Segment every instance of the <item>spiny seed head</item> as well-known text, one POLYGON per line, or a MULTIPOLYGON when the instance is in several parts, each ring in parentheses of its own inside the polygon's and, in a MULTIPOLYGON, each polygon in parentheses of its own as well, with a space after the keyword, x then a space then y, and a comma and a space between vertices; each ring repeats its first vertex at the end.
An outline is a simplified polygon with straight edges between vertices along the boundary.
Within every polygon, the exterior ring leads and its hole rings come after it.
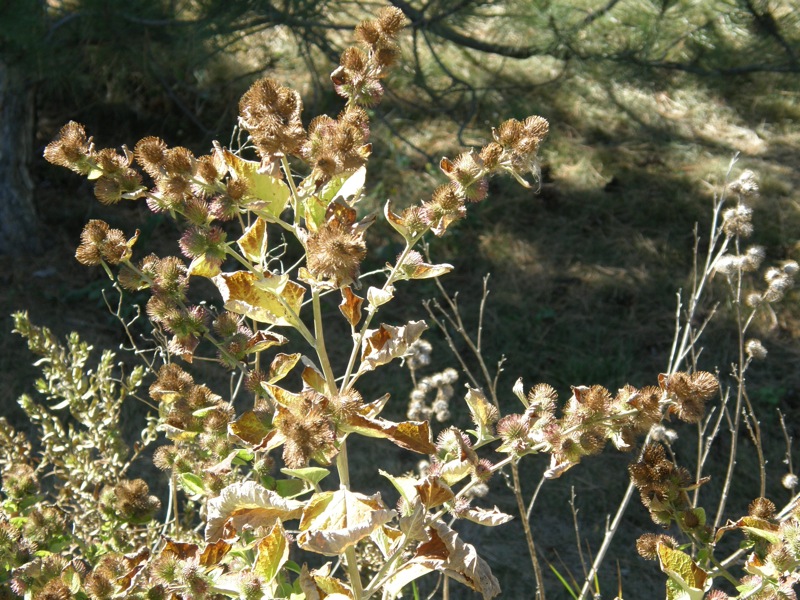
POLYGON ((241 127, 249 132, 262 158, 268 158, 293 153, 303 141, 305 134, 301 121, 302 103, 299 93, 287 87, 282 86, 272 79, 265 78, 256 81, 240 100, 239 109, 239 120, 241 127))
POLYGON ((672 537, 667 535, 647 533, 638 538, 636 544, 636 548, 639 555, 648 560, 656 560, 658 556, 657 548, 659 543, 663 544, 674 549, 678 547, 678 542, 672 537))
POLYGON ((748 508, 748 514, 751 516, 767 520, 774 518, 776 508, 773 502, 768 499, 760 496, 751 502, 748 508))
POLYGON ((405 27, 405 17, 403 12, 399 9, 395 7, 385 7, 378 13, 377 24, 380 31, 386 36, 393 36, 400 32, 405 27))
POLYGON ((104 261, 110 264, 115 265, 131 257, 131 248, 122 231, 110 228, 108 224, 100 220, 92 220, 87 223, 81 235, 81 243, 76 251, 76 259, 83 264, 89 266, 97 265, 104 261))
POLYGON ((153 179, 157 179, 161 177, 165 170, 165 161, 168 148, 165 142, 161 139, 157 137, 145 137, 136 144, 134 151, 135 159, 141 166, 153 179))
POLYGON ((336 287, 344 287, 358 280, 361 263, 366 256, 366 245, 361 235, 350 231, 350 229, 332 222, 311 235, 307 238, 307 268, 315 277, 329 279, 336 287))
POLYGON ((737 207, 728 209, 723 212, 723 219, 722 228, 725 234, 732 237, 738 236, 744 238, 748 237, 753 233, 752 216, 752 208, 740 203, 737 207))
POLYGON ((729 189, 745 197, 752 197, 758 194, 759 187, 754 172, 748 169, 743 171, 737 180, 733 182, 729 185, 729 189))
POLYGON ((707 372, 699 371, 690 375, 683 372, 678 372, 664 379, 664 387, 675 404, 671 409, 681 420, 691 423, 696 423, 703 418, 705 403, 718 392, 719 386, 717 378, 707 372))
POLYGON ((91 139, 87 137, 83 126, 73 121, 71 121, 62 127, 56 139, 45 147, 44 157, 50 163, 70 169, 79 174, 87 175, 93 168, 89 159, 93 153, 93 147, 91 139))
POLYGON ((504 149, 498 142, 491 142, 483 147, 479 153, 479 157, 487 171, 492 172, 496 170, 503 156, 504 149))
POLYGON ((160 509, 161 503, 155 496, 150 495, 147 483, 141 479, 134 480, 123 480, 114 487, 114 494, 116 499, 115 508, 118 514, 124 519, 133 523, 143 523, 152 519, 155 512, 160 509))
POLYGON ((175 176, 188 177, 194 174, 196 160, 192 152, 186 148, 182 147, 176 147, 165 150, 163 165, 166 171, 167 175, 175 176))

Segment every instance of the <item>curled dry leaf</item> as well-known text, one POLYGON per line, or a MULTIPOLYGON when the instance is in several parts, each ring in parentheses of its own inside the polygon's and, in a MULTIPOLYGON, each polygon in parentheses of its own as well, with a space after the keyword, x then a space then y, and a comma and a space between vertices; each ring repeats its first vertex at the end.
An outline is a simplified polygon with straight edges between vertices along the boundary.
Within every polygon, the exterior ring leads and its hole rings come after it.
MULTIPOLYGON (((397 272, 397 279, 404 280, 425 279, 438 277, 451 271, 455 267, 446 263, 435 265, 420 261, 418 262, 409 262, 401 265, 397 272)), ((391 265, 387 263, 387 268, 392 269, 391 265)))
POLYGON ((457 533, 444 523, 435 521, 428 529, 429 540, 418 545, 414 557, 405 563, 389 580, 383 588, 392 599, 409 583, 432 571, 438 571, 466 585, 481 594, 484 600, 493 598, 501 592, 499 584, 487 563, 479 557, 474 547, 460 539, 457 533))
POLYGON ((386 509, 379 494, 368 496, 343 489, 333 492, 324 492, 313 495, 303 511, 299 528, 301 532, 297 539, 299 546, 306 550, 326 555, 340 555, 347 548, 370 535, 377 529, 394 518, 395 511, 386 509))
POLYGON ((362 361, 360 371, 370 371, 381 365, 389 363, 395 358, 403 356, 406 352, 409 346, 415 342, 427 328, 427 324, 423 321, 412 321, 400 327, 381 324, 379 328, 374 330, 367 330, 362 347, 362 361))
POLYGON ((353 328, 361 321, 361 308, 363 303, 363 299, 352 292, 349 286, 341 288, 342 297, 342 301, 339 305, 340 310, 353 328))
POLYGON ((513 516, 501 512, 496 506, 490 510, 478 507, 470 507, 461 514, 462 517, 484 526, 496 526, 504 524, 513 519, 513 516))
POLYGON ((408 421, 397 423, 380 418, 372 418, 358 414, 353 414, 339 427, 342 431, 358 433, 367 437, 375 437, 388 439, 400 447, 422 454, 433 454, 437 451, 435 445, 431 442, 431 438, 428 421, 408 421))
POLYGON ((256 483, 248 481, 232 484, 223 489, 219 496, 208 502, 205 538, 207 542, 214 542, 222 538, 225 525, 230 522, 235 530, 239 531, 246 525, 253 527, 273 525, 277 521, 296 519, 300 517, 304 506, 303 502, 286 499, 256 483))

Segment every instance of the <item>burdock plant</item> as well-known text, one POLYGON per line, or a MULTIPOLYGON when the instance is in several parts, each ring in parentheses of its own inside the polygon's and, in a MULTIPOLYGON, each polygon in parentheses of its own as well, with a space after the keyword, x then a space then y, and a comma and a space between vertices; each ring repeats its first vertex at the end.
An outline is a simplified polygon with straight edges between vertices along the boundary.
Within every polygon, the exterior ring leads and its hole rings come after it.
MULTIPOLYGON (((164 347, 149 365, 154 377, 148 395, 157 411, 156 428, 167 440, 154 453, 154 465, 170 474, 170 497, 161 503, 142 479, 124 479, 126 466, 91 484, 100 521, 96 527, 67 533, 56 513, 30 510, 40 492, 33 467, 8 468, 16 454, 5 452, 0 576, 14 579, 16 592, 49 599, 66 593, 91 598, 394 598, 429 572, 457 581, 491 599, 501 592, 490 567, 452 525, 456 518, 496 527, 513 518, 483 503, 490 477, 509 466, 518 481, 517 463, 526 455, 545 453, 552 459, 544 477, 553 479, 610 444, 628 451, 668 414, 695 424, 703 416, 705 403, 719 392, 716 378, 708 373, 671 371, 650 388, 625 387, 614 393, 601 386, 576 386, 562 405, 554 389, 541 383, 526 392, 521 381, 513 389, 520 411, 503 414, 495 393, 470 385, 464 398, 475 426, 468 433, 449 426, 434 441, 429 418, 447 420, 456 372, 451 369, 416 382, 407 421, 395 422, 380 416, 391 397, 365 399, 357 388, 360 378, 398 359, 408 360, 413 372, 430 357, 421 338, 426 322, 384 323, 377 317, 402 281, 442 277, 453 267, 432 262, 417 248, 426 233, 442 236, 474 203, 487 201, 489 178, 506 173, 528 187, 539 177, 538 151, 548 133, 548 121, 538 116, 499 123, 487 145, 439 162, 446 181, 421 202, 399 211, 387 200, 382 215, 404 242, 402 252, 382 271, 383 283, 362 288, 362 266, 370 251, 366 232, 379 216, 359 212, 371 150, 369 108, 381 101, 388 72, 400 55, 397 37, 405 22, 401 11, 389 7, 356 28, 357 45, 346 49, 330 80, 346 104, 337 116, 317 115, 304 127, 301 94, 273 79, 257 80, 240 100, 238 126, 248 135, 241 149, 215 145, 204 157, 151 136, 143 139, 132 150, 97 149, 81 125, 69 122, 45 151, 46 159, 93 180, 96 198, 104 204, 144 200, 151 211, 170 216, 180 229, 180 256, 136 256, 137 232, 122 232, 97 219, 87 223, 75 257, 86 266, 101 266, 120 290, 149 292, 146 313, 164 347), (381 473, 400 497, 392 507, 373 489, 357 490, 351 485, 347 445, 349 435, 361 435, 420 454, 426 465, 418 475, 381 473), (211 352, 219 364, 238 375, 239 385, 225 398, 190 375, 192 361, 211 352), (350 335, 327 340, 320 298, 335 293, 350 335), (189 288, 198 278, 210 280, 219 295, 199 302, 189 288), (63 561, 34 558, 37 540, 62 543, 52 553, 63 561), (286 238, 303 253, 289 266, 286 238), (332 341, 343 360, 331 360, 332 341), (166 517, 154 521, 163 503, 166 517)), ((658 447, 650 446, 630 470, 648 508, 663 520, 682 519, 702 543, 711 535, 686 501, 693 477, 673 466, 658 447)), ((544 592, 527 516, 519 504, 541 597, 544 592)), ((666 537, 643 542, 651 556, 676 547, 666 537)), ((2 447, 12 447, 15 433, 9 431, 2 447)))

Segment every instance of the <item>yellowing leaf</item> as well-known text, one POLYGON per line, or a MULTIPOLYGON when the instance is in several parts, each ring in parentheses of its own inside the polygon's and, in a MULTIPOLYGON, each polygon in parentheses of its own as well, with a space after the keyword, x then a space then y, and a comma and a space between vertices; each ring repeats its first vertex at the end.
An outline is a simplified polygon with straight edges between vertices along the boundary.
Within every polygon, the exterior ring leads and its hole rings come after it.
POLYGON ((689 555, 679 550, 674 549, 663 543, 657 542, 657 552, 661 569, 664 573, 668 575, 674 586, 667 586, 668 592, 667 596, 671 600, 702 600, 707 577, 707 573, 696 564, 689 555))
POLYGON ((210 500, 207 507, 207 522, 205 532, 205 541, 214 542, 221 538, 228 522, 238 532, 246 525, 253 527, 264 526, 271 526, 276 522, 300 518, 304 506, 303 502, 286 499, 254 482, 249 481, 230 485, 223 489, 219 496, 210 500))
POLYGON ((270 383, 275 383, 284 378, 299 361, 301 357, 300 353, 289 354, 279 353, 274 358, 270 366, 268 381, 270 383))
POLYGON ((199 563, 203 566, 209 567, 219 564, 230 549, 231 545, 223 540, 219 540, 216 542, 207 544, 199 559, 199 563))
POLYGON ((268 584, 272 581, 288 559, 289 555, 289 545, 287 540, 285 531, 280 520, 278 520, 267 535, 260 540, 256 547, 257 551, 256 559, 253 568, 253 572, 260 577, 268 584))
POLYGON ((291 195, 291 191, 285 182, 272 176, 260 171, 260 162, 244 160, 225 149, 221 149, 223 157, 231 175, 234 179, 244 181, 247 185, 248 190, 247 195, 256 199, 245 206, 254 213, 269 220, 275 220, 283 211, 291 195))
POLYGON ((303 512, 299 528, 301 532, 297 539, 299 546, 306 550, 326 555, 341 555, 344 550, 370 535, 375 530, 394 518, 395 512, 385 508, 379 494, 368 496, 341 489, 335 492, 324 492, 313 495, 303 512))
POLYGON ((263 219, 259 217, 246 230, 242 236, 237 240, 237 244, 245 257, 259 265, 264 259, 268 251, 267 222, 263 219))
POLYGON ((187 274, 191 276, 197 276, 209 278, 212 278, 220 274, 222 261, 218 259, 209 257, 206 253, 193 259, 188 268, 187 274))
POLYGON ((408 421, 397 423, 380 418, 372 418, 357 414, 348 417, 346 421, 340 424, 340 430, 348 432, 352 432, 369 437, 386 438, 401 447, 422 454, 432 454, 436 452, 436 448, 431 439, 428 421, 408 421))
POLYGON ((478 428, 478 441, 482 442, 487 439, 492 438, 492 426, 497 420, 499 415, 496 407, 489 402, 482 391, 476 388, 472 388, 468 386, 468 390, 465 399, 473 420, 478 428))
POLYGON ((270 433, 274 431, 270 415, 264 412, 256 412, 249 410, 244 413, 236 420, 228 424, 228 429, 231 434, 235 435, 247 443, 253 446, 258 446, 270 433))
POLYGON ((407 324, 399 327, 382 324, 375 330, 367 330, 362 346, 362 363, 359 370, 370 371, 381 365, 386 364, 394 359, 404 355, 410 345, 414 343, 428 327, 424 321, 412 321, 407 324))
POLYGON ((299 322, 299 314, 305 292, 305 288, 283 277, 266 273, 260 277, 248 271, 239 271, 231 273, 221 273, 212 279, 220 291, 226 309, 238 314, 244 315, 259 322, 282 326, 296 326, 299 322))

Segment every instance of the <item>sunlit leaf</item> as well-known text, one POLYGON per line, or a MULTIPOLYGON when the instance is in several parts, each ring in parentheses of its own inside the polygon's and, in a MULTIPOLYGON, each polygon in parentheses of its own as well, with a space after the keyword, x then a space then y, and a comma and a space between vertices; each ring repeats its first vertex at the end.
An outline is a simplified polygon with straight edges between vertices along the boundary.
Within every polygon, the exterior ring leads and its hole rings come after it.
POLYGON ((270 366, 268 381, 270 383, 275 383, 285 377, 299 361, 301 357, 301 353, 289 354, 279 353, 274 358, 270 366))
POLYGON ((412 235, 405 223, 405 222, 400 216, 393 212, 391 205, 391 200, 388 200, 384 206, 384 214, 386 219, 389 223, 406 241, 410 241, 412 239, 412 235))
POLYGON ((192 495, 201 495, 205 493, 205 490, 202 478, 192 473, 182 473, 178 476, 178 480, 182 488, 188 493, 192 495))
POLYGON ((268 251, 267 221, 259 217, 247 228, 242 236, 237 240, 237 244, 243 256, 257 264, 261 264, 264 260, 268 251))
POLYGON ((364 187, 366 179, 366 167, 362 166, 348 177, 334 194, 334 198, 340 198, 351 204, 356 202, 360 197, 364 187))
POLYGON ((496 407, 489 402, 484 394, 480 389, 469 387, 465 397, 465 400, 470 411, 473 421, 478 428, 478 441, 482 442, 493 437, 492 426, 497 420, 499 415, 496 407))
POLYGON ((360 369, 364 371, 369 371, 405 354, 409 346, 415 342, 428 327, 424 321, 412 321, 407 324, 399 327, 381 324, 379 328, 374 330, 367 330, 362 346, 362 363, 360 369))
MULTIPOLYGON (((399 266, 395 277, 401 280, 427 279, 441 276, 451 271, 455 267, 446 263, 436 265, 423 262, 408 262, 399 266)), ((391 265, 387 264, 387 268, 392 269, 391 265)))
POLYGON ((212 279, 222 295, 225 308, 235 313, 244 315, 258 322, 282 326, 297 326, 299 322, 299 314, 305 292, 305 287, 291 281, 286 277, 265 273, 260 277, 250 271, 238 271, 231 273, 221 273, 212 279))
POLYGON ((351 325, 351 327, 355 327, 361 320, 361 308, 363 303, 363 299, 353 293, 349 286, 341 287, 342 301, 339 305, 339 309, 351 325))
POLYGON ((274 220, 282 213, 291 195, 291 191, 285 182, 260 171, 260 162, 245 160, 235 155, 226 149, 217 149, 221 152, 231 175, 234 179, 244 181, 247 185, 248 191, 247 195, 256 199, 245 206, 254 213, 269 220, 274 220))
POLYGON ((202 254, 192 260, 187 270, 187 274, 191 276, 197 276, 209 278, 212 278, 218 275, 221 271, 222 260, 210 257, 206 254, 202 254))
POLYGON ((323 374, 319 370, 307 357, 303 357, 302 360, 305 367, 301 375, 303 382, 311 388, 321 394, 324 394, 326 390, 326 382, 323 374))
POLYGON ((485 526, 497 526, 509 522, 514 517, 502 512, 495 506, 492 510, 476 507, 470 507, 460 514, 463 518, 485 526))
POLYGON ((207 544, 199 559, 199 563, 203 566, 209 567, 219 564, 231 548, 232 545, 223 540, 219 540, 215 542, 207 544))
POLYGON ((729 522, 726 526, 718 528, 715 539, 715 542, 719 541, 723 534, 728 531, 740 529, 774 544, 781 544, 781 538, 779 532, 779 526, 765 519, 753 516, 746 516, 734 522, 729 522))
POLYGON ((304 506, 303 502, 285 499, 253 481, 232 484, 223 489, 219 496, 208 501, 207 510, 207 522, 205 530, 205 541, 214 542, 221 538, 226 525, 229 521, 235 530, 240 531, 246 524, 252 527, 265 526, 272 526, 276 520, 284 521, 299 518, 304 506))
POLYGON ((290 392, 278 386, 264 382, 262 386, 274 399, 279 405, 287 408, 291 408, 303 402, 303 399, 301 395, 290 392))
POLYGON ((370 286, 367 292, 367 299, 372 307, 376 307, 376 308, 385 304, 391 300, 394 296, 394 286, 389 286, 385 289, 370 286))
POLYGON ((303 512, 299 528, 301 532, 297 538, 298 544, 303 549, 327 555, 339 555, 362 539, 369 536, 374 530, 391 520, 395 515, 394 511, 386 509, 379 495, 367 496, 343 489, 333 492, 324 492, 316 494, 311 498, 303 512))
POLYGON ((287 475, 301 479, 315 485, 331 473, 328 469, 317 467, 306 467, 297 469, 282 468, 281 472, 287 475))
POLYGON ((355 414, 348 417, 346 421, 340 424, 340 430, 357 433, 369 437, 386 438, 401 447, 422 454, 433 454, 437 450, 431 439, 428 421, 408 421, 397 423, 380 418, 370 418, 355 414))
POLYGON ((657 552, 661 569, 664 573, 668 575, 674 586, 667 586, 669 600, 701 600, 704 596, 704 588, 707 577, 707 573, 696 564, 689 555, 677 549, 672 548, 661 542, 657 542, 657 552))
POLYGON ((493 598, 501 593, 499 584, 487 563, 479 557, 474 547, 462 541, 456 532, 442 522, 433 522, 428 530, 429 540, 418 545, 414 556, 401 567, 384 586, 384 590, 392 597, 396 596, 404 587, 416 579, 432 571, 438 571, 480 593, 485 600, 493 598))
POLYGON ((437 477, 427 477, 414 486, 420 499, 426 508, 432 508, 453 500, 455 496, 450 487, 437 477))
POLYGON ((247 342, 246 347, 248 353, 253 353, 260 352, 273 346, 288 344, 289 339, 272 331, 258 330, 247 342))
POLYGON ((277 520, 271 529, 268 534, 259 541, 256 547, 257 552, 253 572, 261 578, 268 584, 273 580, 288 559, 289 555, 289 545, 287 540, 285 531, 280 520, 277 520))
POLYGON ((249 410, 244 413, 236 420, 228 424, 229 432, 252 446, 258 446, 274 430, 271 417, 268 413, 249 410))

